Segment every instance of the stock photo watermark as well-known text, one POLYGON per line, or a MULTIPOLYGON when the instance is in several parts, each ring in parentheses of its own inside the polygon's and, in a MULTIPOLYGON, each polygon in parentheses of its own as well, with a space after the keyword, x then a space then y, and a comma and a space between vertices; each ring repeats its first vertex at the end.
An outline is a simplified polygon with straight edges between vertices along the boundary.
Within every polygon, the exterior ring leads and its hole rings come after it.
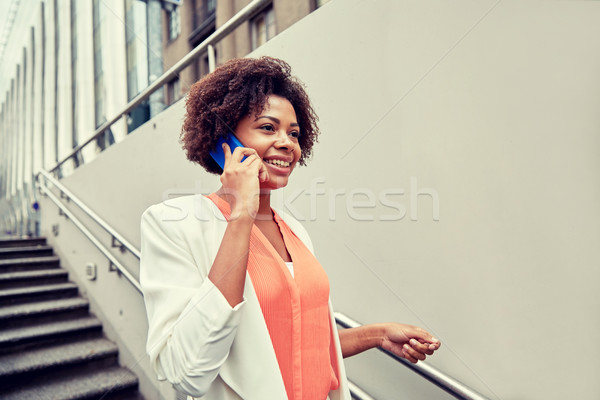
MULTIPOLYGON (((417 177, 410 176, 407 187, 392 187, 375 190, 364 187, 341 188, 329 186, 325 177, 314 177, 306 188, 296 188, 287 190, 282 194, 272 193, 272 204, 276 210, 282 210, 300 221, 316 221, 325 218, 330 221, 346 218, 356 221, 400 221, 406 219, 413 221, 424 219, 436 222, 440 220, 440 196, 436 188, 420 186, 417 177)), ((173 221, 185 219, 191 214, 203 221, 215 218, 214 209, 206 207, 206 203, 198 199, 194 200, 192 208, 184 207, 176 199, 183 196, 196 195, 207 195, 211 192, 203 190, 200 182, 196 182, 196 189, 169 189, 163 192, 163 202, 173 210, 165 219, 173 221)), ((239 198, 236 192, 226 193, 235 199, 239 198)), ((219 214, 217 218, 224 219, 219 214)))

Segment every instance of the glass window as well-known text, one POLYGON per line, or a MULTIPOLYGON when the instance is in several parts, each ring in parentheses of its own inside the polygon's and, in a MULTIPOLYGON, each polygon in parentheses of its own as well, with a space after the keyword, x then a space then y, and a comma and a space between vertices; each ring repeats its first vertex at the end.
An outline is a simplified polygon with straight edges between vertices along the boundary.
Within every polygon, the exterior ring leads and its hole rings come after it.
MULTIPOLYGON (((41 2, 41 20, 40 33, 41 39, 40 58, 40 66, 41 70, 40 79, 40 86, 41 98, 45 100, 45 75, 46 53, 46 27, 45 4, 41 2)), ((45 108, 43 100, 40 109, 40 132, 41 162, 41 166, 45 168, 46 167, 45 142, 45 108)))
POLYGON ((194 18, 195 22, 194 24, 196 28, 201 25, 206 21, 214 16, 216 9, 216 4, 215 0, 200 0, 196 2, 195 14, 194 18))
MULTIPOLYGON (((148 29, 147 5, 145 1, 135 0, 125 0, 126 37, 127 82, 128 100, 131 100, 149 85, 149 76, 148 29)), ((149 104, 147 100, 129 112, 127 120, 128 132, 131 132, 150 118, 149 104)))
POLYGON ((273 9, 274 8, 270 7, 259 14, 253 19, 251 24, 252 34, 252 48, 253 50, 257 48, 262 45, 275 36, 276 32, 274 14, 273 9))
POLYGON ((94 80, 95 120, 96 128, 106 121, 106 117, 104 107, 104 78, 103 73, 102 50, 101 32, 104 13, 99 0, 94 0, 93 3, 93 36, 94 58, 94 80))
POLYGON ((126 23, 126 43, 127 65, 128 95, 129 100, 133 99, 140 91, 147 87, 149 78, 148 65, 147 32, 147 6, 145 2, 137 0, 126 0, 126 7, 125 11, 126 23))
POLYGON ((104 112, 104 89, 103 74, 97 79, 95 81, 95 107, 96 123, 96 127, 100 126, 106 119, 104 112))
POLYGON ((173 104, 183 97, 182 92, 181 86, 181 82, 179 78, 174 79, 168 83, 167 89, 168 97, 168 103, 169 105, 173 104))
MULTIPOLYGON (((71 99, 72 121, 72 147, 76 148, 78 144, 78 114, 77 89, 77 50, 78 46, 77 37, 77 0, 71 0, 71 99)), ((77 155, 72 159, 74 163, 74 167, 78 167, 83 161, 81 153, 77 153, 77 155)))
POLYGON ((214 0, 207 0, 206 2, 207 12, 210 13, 214 12, 216 9, 216 1, 214 0))
POLYGON ((53 8, 54 18, 54 61, 54 113, 55 111, 54 120, 54 145, 55 155, 54 153, 55 162, 58 163, 59 159, 59 93, 59 69, 60 31, 57 27, 60 27, 58 0, 55 0, 53 8))
POLYGON ((170 41, 174 40, 178 37, 181 32, 181 26, 180 7, 176 6, 173 10, 168 12, 168 17, 169 39, 170 41))

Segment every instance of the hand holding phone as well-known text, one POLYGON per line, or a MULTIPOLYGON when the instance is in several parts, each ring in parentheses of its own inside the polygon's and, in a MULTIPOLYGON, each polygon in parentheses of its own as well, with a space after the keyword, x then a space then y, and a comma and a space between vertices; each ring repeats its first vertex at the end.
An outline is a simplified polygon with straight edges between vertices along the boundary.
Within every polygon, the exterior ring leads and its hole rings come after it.
POLYGON ((265 164, 261 160, 254 149, 245 147, 231 132, 225 137, 219 139, 215 148, 210 154, 217 164, 224 170, 225 164, 225 152, 222 145, 227 142, 232 154, 237 147, 243 147, 236 157, 231 157, 235 160, 238 160, 240 155, 242 156, 238 164, 234 160, 230 165, 231 173, 221 175, 221 182, 225 190, 224 193, 237 193, 228 201, 232 210, 232 215, 235 216, 241 213, 248 213, 254 218, 258 210, 260 189, 260 183, 268 181, 269 177, 265 164), (249 157, 243 154, 253 155, 258 156, 247 161, 247 163, 240 164, 249 157), (254 177, 258 179, 250 179, 254 177))
MULTIPOLYGON (((225 156, 223 148, 223 143, 227 143, 230 148, 232 154, 236 147, 243 147, 243 145, 231 132, 224 138, 219 138, 218 142, 215 149, 210 152, 210 154, 212 157, 223 170, 224 168, 225 160, 225 156)), ((242 159, 242 162, 246 157, 245 155, 242 159)))

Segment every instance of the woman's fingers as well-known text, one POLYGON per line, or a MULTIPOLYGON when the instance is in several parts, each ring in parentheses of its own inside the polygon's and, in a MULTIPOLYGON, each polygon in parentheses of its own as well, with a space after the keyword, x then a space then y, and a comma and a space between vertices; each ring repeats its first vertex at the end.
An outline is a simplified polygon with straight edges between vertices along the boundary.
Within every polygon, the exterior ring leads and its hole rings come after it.
POLYGON ((226 166, 231 158, 231 151, 229 146, 227 143, 223 143, 222 146, 222 147, 224 154, 224 166, 226 166))
POLYGON ((250 154, 244 157, 247 157, 240 162, 243 164, 249 166, 260 160, 260 159, 257 154, 250 154))
POLYGON ((231 149, 227 143, 223 143, 222 146, 224 152, 225 160, 225 165, 231 162, 241 163, 241 162, 245 161, 244 157, 248 157, 253 154, 258 157, 256 150, 251 148, 240 147, 236 147, 232 153, 231 149))
POLYGON ((260 182, 264 182, 268 180, 268 171, 255 149, 242 147, 238 147, 234 149, 233 153, 231 153, 230 148, 227 143, 223 143, 223 148, 225 155, 225 164, 226 166, 231 163, 237 163, 242 164, 248 167, 253 166, 257 166, 257 174, 260 182))
POLYGON ((428 332, 422 328, 410 325, 390 323, 386 325, 386 331, 385 338, 382 344, 385 349, 404 357, 411 362, 415 363, 426 358, 427 355, 432 355, 440 346, 440 341, 434 337, 428 332))
POLYGON ((415 363, 419 361, 425 360, 426 356, 425 354, 420 352, 416 350, 408 344, 404 344, 402 348, 402 350, 404 357, 408 360, 413 363, 415 363))
POLYGON ((429 355, 431 355, 434 353, 435 349, 430 347, 432 345, 429 343, 424 343, 420 342, 413 338, 414 339, 410 339, 409 344, 412 348, 419 352, 429 355))
POLYGON ((265 182, 269 180, 269 175, 266 167, 264 163, 261 161, 259 168, 259 181, 261 182, 265 182))
POLYGON ((441 344, 439 340, 434 337, 427 331, 419 327, 412 327, 413 329, 408 335, 409 337, 413 337, 415 342, 424 345, 419 347, 422 348, 428 347, 426 348, 433 351, 438 349, 441 344))
POLYGON ((260 159, 255 149, 251 148, 240 147, 236 147, 232 155, 232 160, 242 163, 246 162, 250 158, 252 158, 249 156, 255 156, 254 158, 260 159), (243 158, 246 157, 245 159, 243 158))
POLYGON ((257 171, 258 177, 260 182, 264 182, 268 180, 268 172, 266 167, 256 152, 249 155, 243 162, 243 164, 247 164, 249 166, 256 166, 258 170, 257 171))

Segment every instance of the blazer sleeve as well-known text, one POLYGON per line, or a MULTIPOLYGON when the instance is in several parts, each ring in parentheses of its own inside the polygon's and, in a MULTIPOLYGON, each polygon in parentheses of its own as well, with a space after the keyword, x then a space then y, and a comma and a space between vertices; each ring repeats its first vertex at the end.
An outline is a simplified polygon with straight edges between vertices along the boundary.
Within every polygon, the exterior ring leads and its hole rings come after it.
POLYGON ((141 235, 140 283, 143 291, 149 325, 147 345, 147 353, 159 379, 171 382, 175 388, 192 396, 199 397, 205 394, 227 357, 236 333, 245 301, 232 308, 221 293, 206 276, 211 266, 197 266, 187 244, 182 238, 181 221, 169 221, 161 215, 165 205, 154 205, 142 215, 141 235))

